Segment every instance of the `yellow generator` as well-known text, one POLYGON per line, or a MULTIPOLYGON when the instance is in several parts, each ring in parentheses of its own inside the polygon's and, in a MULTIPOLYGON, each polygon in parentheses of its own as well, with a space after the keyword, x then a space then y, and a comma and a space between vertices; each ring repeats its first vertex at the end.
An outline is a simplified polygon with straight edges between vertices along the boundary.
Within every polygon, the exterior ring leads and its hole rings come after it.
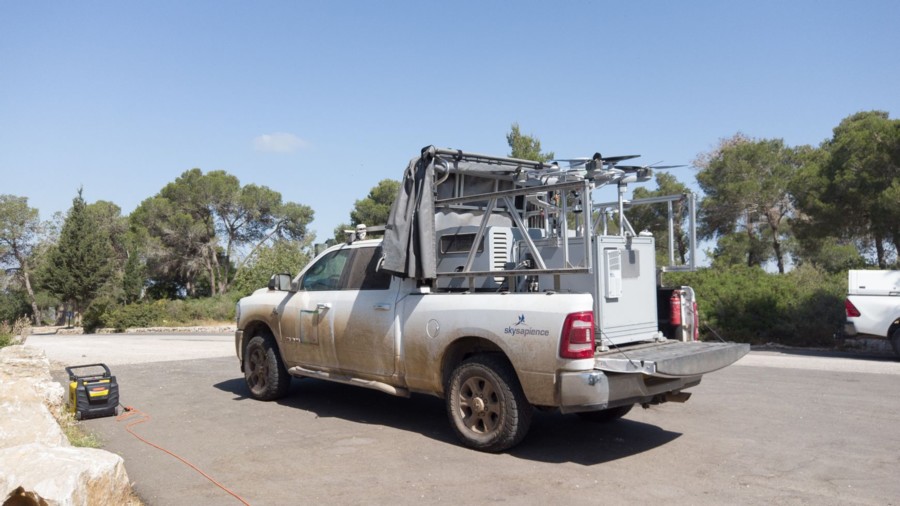
POLYGON ((72 413, 77 420, 118 415, 119 394, 115 376, 111 375, 110 369, 104 364, 89 364, 78 366, 66 367, 69 379, 68 411, 72 413), (93 369, 87 374, 76 374, 77 369, 93 369), (102 369, 101 373, 98 369, 102 369))

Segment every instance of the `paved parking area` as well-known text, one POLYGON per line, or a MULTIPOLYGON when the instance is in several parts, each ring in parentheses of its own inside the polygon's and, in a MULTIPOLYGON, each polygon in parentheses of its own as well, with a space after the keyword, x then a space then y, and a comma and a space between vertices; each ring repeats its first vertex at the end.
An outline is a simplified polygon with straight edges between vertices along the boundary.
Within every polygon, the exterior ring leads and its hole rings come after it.
MULTIPOLYGON (((307 379, 294 381, 290 396, 270 404, 249 399, 228 336, 213 336, 196 348, 195 335, 172 339, 154 337, 158 345, 167 347, 167 356, 186 360, 109 362, 120 383, 123 402, 150 414, 153 419, 134 428, 140 434, 186 458, 253 504, 617 504, 624 503, 717 504, 897 504, 900 491, 896 471, 900 465, 900 440, 893 429, 900 424, 900 362, 886 359, 755 351, 733 366, 705 377, 689 402, 634 410, 620 422, 602 426, 555 413, 538 413, 526 441, 506 454, 482 454, 459 446, 448 424, 442 399, 418 395, 406 400, 370 390, 307 379), (220 356, 193 358, 219 346, 220 356)), ((99 434, 108 450, 122 454, 137 493, 150 505, 189 504, 198 506, 240 503, 173 458, 136 440, 124 430, 124 423, 108 418, 84 422, 86 428, 99 434)), ((81 359, 104 358, 86 348, 81 359)), ((128 347, 130 336, 117 347, 128 347)))

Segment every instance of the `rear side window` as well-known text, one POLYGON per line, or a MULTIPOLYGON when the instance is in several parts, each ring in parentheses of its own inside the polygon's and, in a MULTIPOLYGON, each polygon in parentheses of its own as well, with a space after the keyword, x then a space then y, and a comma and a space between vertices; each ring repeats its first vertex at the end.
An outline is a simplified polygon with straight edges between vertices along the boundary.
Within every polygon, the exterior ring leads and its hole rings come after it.
POLYGON ((356 249, 353 258, 349 274, 347 285, 347 289, 368 290, 386 290, 390 288, 391 279, 391 275, 385 271, 378 269, 382 251, 380 247, 366 247, 356 249))

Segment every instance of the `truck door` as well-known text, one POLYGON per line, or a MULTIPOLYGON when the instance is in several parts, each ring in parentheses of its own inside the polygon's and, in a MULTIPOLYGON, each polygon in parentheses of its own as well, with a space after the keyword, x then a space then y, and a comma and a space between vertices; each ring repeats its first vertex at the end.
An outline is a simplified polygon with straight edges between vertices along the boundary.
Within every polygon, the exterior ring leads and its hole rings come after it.
POLYGON ((394 321, 396 301, 400 282, 376 267, 382 255, 378 246, 356 248, 348 269, 346 287, 334 301, 335 329, 334 343, 338 366, 343 371, 361 373, 372 376, 389 377, 395 372, 395 328, 394 321))
POLYGON ((342 249, 331 252, 319 259, 303 273, 299 280, 299 288, 286 303, 281 316, 282 351, 286 362, 290 365, 304 365, 317 368, 337 366, 337 362, 333 347, 334 335, 334 301, 338 299, 346 281, 345 271, 354 250, 342 249))

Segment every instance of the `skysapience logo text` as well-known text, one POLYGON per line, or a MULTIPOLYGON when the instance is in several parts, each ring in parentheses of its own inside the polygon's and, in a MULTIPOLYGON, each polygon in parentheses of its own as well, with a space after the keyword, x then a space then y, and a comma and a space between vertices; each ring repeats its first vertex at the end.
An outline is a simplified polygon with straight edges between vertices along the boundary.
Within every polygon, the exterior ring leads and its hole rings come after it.
POLYGON ((505 328, 504 333, 509 335, 536 336, 549 336, 549 330, 543 329, 533 328, 525 322, 525 314, 518 315, 518 320, 516 324, 505 328))

